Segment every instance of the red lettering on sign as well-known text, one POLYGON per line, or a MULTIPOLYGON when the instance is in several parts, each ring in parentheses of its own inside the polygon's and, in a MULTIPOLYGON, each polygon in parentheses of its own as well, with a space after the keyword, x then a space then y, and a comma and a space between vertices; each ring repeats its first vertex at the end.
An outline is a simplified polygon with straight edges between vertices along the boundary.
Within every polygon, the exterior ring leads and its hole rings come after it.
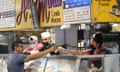
MULTIPOLYGON (((16 18, 16 21, 18 25, 21 23, 22 17, 23 15, 24 21, 25 22, 27 22, 28 18, 28 12, 26 10, 30 8, 30 3, 31 5, 32 0, 21 0, 21 9, 16 18)), ((30 17, 32 16, 30 15, 29 15, 30 17)))

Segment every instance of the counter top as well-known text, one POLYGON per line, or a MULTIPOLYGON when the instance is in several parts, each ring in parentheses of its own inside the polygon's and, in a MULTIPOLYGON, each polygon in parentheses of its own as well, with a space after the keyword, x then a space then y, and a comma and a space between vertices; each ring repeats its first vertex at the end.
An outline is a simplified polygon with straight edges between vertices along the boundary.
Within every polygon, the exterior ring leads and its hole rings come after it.
POLYGON ((57 55, 45 56, 48 58, 90 58, 97 57, 102 58, 108 56, 114 56, 112 55, 120 56, 120 54, 111 54, 107 55, 57 55))
MULTIPOLYGON (((115 56, 120 56, 120 54, 113 54, 101 55, 76 55, 67 54, 63 55, 57 55, 45 56, 48 58, 87 58, 91 57, 89 58, 94 57, 103 57, 117 55, 115 56)), ((3 56, 8 56, 10 54, 0 54, 0 58, 1 56, 5 57, 3 56)))

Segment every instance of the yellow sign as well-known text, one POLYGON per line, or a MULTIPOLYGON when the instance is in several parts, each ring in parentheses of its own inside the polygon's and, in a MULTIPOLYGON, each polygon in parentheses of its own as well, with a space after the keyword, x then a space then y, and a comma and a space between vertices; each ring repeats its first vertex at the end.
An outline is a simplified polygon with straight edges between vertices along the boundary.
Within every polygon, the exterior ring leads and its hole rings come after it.
POLYGON ((29 30, 33 29, 32 15, 31 12, 30 7, 30 3, 31 5, 32 0, 16 0, 16 24, 15 28, 4 28, 0 29, 0 31, 4 31, 13 30, 18 30, 31 29, 29 30))
POLYGON ((119 1, 115 0, 91 0, 93 1, 92 6, 92 16, 93 22, 120 22, 120 5, 119 1))
POLYGON ((41 0, 41 4, 40 2, 41 6, 40 17, 40 26, 43 27, 55 26, 62 25, 64 23, 63 12, 62 4, 62 0, 41 0))

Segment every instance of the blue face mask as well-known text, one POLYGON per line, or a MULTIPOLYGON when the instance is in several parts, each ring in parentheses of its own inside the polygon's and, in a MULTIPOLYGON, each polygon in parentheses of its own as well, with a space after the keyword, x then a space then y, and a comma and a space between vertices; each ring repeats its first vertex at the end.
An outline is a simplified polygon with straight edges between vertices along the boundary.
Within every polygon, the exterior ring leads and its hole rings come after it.
POLYGON ((35 48, 37 46, 35 44, 31 44, 31 48, 35 48))

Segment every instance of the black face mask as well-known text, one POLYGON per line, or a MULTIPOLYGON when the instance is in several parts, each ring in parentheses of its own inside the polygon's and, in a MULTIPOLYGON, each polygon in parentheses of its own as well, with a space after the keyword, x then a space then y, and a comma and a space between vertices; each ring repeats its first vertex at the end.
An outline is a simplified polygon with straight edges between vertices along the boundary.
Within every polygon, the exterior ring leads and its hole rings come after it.
POLYGON ((43 44, 44 46, 48 46, 50 44, 48 42, 44 42, 43 44))
POLYGON ((87 48, 91 49, 95 49, 93 45, 91 45, 87 48))

